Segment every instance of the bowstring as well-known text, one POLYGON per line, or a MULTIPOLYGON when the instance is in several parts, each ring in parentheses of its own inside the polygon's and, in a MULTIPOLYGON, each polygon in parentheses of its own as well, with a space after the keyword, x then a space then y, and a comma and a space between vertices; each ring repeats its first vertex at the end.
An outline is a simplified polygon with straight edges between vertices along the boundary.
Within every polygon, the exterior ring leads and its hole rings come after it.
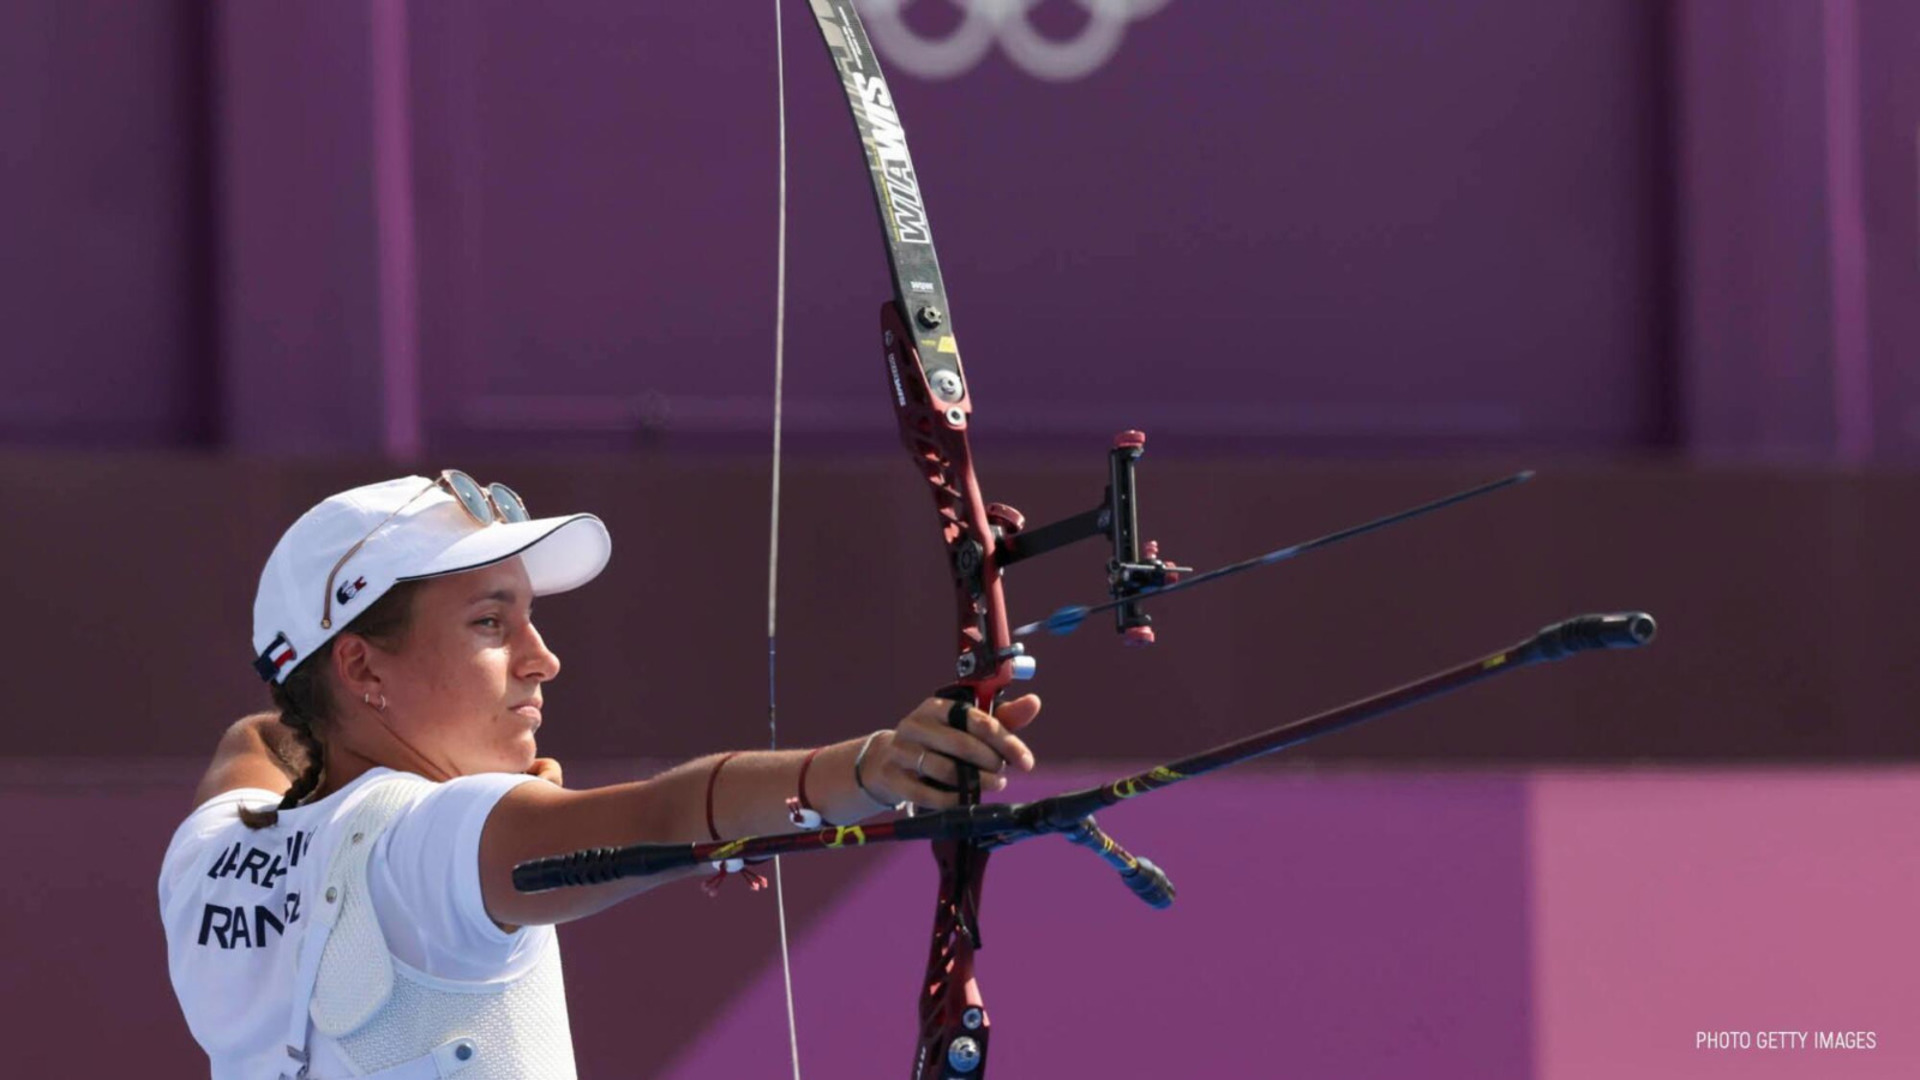
MULTIPOLYGON (((782 466, 782 439, 787 248, 787 139, 783 24, 780 0, 773 0, 775 21, 778 118, 776 288, 774 343, 774 374, 767 614, 768 658, 768 718, 770 750, 778 750, 776 695, 776 653, 778 547, 782 466)), ((794 1080, 802 1080, 781 861, 777 854, 772 861, 782 970, 794 1080)))

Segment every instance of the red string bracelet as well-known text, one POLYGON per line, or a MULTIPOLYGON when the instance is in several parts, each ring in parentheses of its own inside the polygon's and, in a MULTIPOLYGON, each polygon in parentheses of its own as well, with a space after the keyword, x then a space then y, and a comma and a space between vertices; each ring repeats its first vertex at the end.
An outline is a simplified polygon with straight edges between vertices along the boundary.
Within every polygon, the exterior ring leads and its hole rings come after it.
POLYGON ((714 765, 710 774, 705 797, 706 823, 712 840, 718 843, 722 838, 715 827, 714 800, 717 778, 722 767, 741 752, 735 751, 722 756, 714 765))
POLYGON ((812 805, 807 795, 805 784, 807 775, 813 760, 825 747, 818 747, 807 753, 803 760, 798 779, 798 797, 787 799, 790 820, 795 826, 804 829, 818 828, 825 823, 823 815, 812 805))
MULTIPOLYGON (((734 858, 714 863, 717 872, 702 883, 702 887, 709 897, 717 896, 719 888, 729 876, 737 875, 746 879, 752 891, 759 891, 768 885, 767 878, 748 868, 745 860, 734 858)), ((707 825, 711 839, 717 843, 721 840, 715 821, 714 801, 717 778, 722 767, 741 752, 728 752, 716 762, 709 776, 705 801, 707 825)))

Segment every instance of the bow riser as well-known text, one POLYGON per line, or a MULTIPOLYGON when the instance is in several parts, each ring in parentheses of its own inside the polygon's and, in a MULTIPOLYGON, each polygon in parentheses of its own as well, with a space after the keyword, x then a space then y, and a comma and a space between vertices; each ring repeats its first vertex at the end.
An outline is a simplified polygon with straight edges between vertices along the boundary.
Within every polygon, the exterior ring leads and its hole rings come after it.
POLYGON ((975 944, 968 931, 978 914, 984 869, 990 853, 969 841, 941 841, 932 845, 940 874, 940 890, 928 961, 919 1002, 920 1031, 913 1073, 914 1080, 957 1080, 980 1077, 984 1069, 989 1041, 989 1019, 973 972, 975 944))
POLYGON ((963 392, 953 402, 939 400, 920 359, 920 350, 909 335, 896 301, 881 307, 882 337, 901 440, 919 469, 934 502, 955 586, 958 629, 955 669, 956 685, 968 688, 973 705, 987 711, 1013 678, 1012 646, 1000 570, 1000 540, 981 497, 967 436, 970 402, 963 392))
MULTIPOLYGON (((881 308, 882 337, 902 443, 920 468, 940 518, 955 590, 957 625, 955 683, 938 694, 988 712, 1013 677, 1012 646, 999 565, 999 540, 980 494, 966 431, 971 407, 963 392, 952 402, 940 401, 896 301, 881 308)), ((988 853, 969 841, 947 841, 933 846, 941 877, 929 956, 920 997, 920 1033, 913 1074, 916 1080, 946 1080, 983 1074, 990 1026, 973 970, 981 889, 988 853)), ((958 762, 962 805, 978 804, 980 791, 977 770, 958 762)), ((952 722, 964 724, 964 713, 957 710, 952 722)))

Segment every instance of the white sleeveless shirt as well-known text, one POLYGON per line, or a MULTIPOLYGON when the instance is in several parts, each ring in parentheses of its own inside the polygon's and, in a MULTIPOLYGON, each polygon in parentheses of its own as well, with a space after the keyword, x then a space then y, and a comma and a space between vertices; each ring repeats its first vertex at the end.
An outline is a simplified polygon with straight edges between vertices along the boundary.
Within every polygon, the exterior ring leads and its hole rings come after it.
POLYGON ((465 1080, 508 1076, 569 1079, 575 1076, 554 930, 543 926, 503 933, 486 913, 478 878, 478 838, 497 799, 530 776, 487 773, 438 784, 383 768, 372 770, 324 799, 280 814, 279 825, 250 831, 237 818, 237 807, 277 802, 271 792, 238 789, 198 806, 176 832, 163 862, 159 892, 172 981, 191 1031, 209 1055, 213 1080, 252 1080, 295 1074, 299 1054, 289 1055, 293 1009, 309 1014, 304 1034, 308 1075, 316 1080, 367 1075, 412 1062, 429 1076, 458 1074, 465 1080), (303 972, 302 947, 311 937, 315 946, 303 972))

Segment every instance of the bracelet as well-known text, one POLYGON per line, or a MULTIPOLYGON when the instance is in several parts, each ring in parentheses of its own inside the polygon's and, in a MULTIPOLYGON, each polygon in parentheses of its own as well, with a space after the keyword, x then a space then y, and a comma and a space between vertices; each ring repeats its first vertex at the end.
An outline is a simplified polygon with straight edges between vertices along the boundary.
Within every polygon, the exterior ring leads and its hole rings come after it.
POLYGON ((876 731, 867 737, 856 757, 853 770, 857 787, 873 802, 884 809, 898 811, 905 803, 889 803, 877 795, 865 784, 862 772, 862 766, 874 741, 884 731, 876 731))
POLYGON ((796 827, 803 829, 813 829, 825 824, 825 819, 811 803, 807 795, 805 786, 807 774, 814 759, 824 747, 818 747, 807 753, 801 765, 797 787, 797 796, 788 800, 789 818, 796 827))
POLYGON ((720 770, 729 761, 741 752, 735 751, 722 756, 715 764, 710 773, 705 796, 706 822, 712 840, 718 843, 722 839, 716 828, 714 810, 715 787, 720 770))

